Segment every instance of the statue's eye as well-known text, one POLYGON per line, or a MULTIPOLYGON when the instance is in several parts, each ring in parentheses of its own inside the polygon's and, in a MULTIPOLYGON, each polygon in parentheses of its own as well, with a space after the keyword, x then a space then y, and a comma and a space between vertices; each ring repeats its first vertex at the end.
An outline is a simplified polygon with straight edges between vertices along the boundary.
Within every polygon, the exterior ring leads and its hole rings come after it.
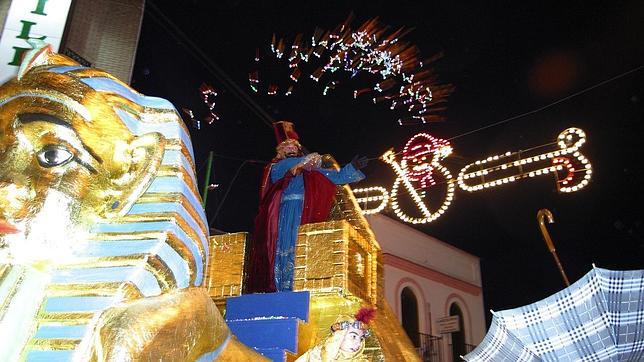
POLYGON ((61 165, 66 163, 73 158, 73 154, 69 151, 61 146, 55 145, 48 145, 43 148, 37 155, 38 161, 41 166, 46 167, 52 167, 61 165))

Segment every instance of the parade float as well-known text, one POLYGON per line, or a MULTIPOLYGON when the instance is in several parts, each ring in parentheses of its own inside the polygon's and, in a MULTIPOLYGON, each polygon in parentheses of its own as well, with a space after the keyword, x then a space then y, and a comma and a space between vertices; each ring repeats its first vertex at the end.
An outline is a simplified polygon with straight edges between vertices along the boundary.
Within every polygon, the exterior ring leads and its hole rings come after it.
MULTIPOLYGON (((9 360, 262 360, 264 355, 275 360, 293 359, 318 345, 318 352, 333 344, 336 333, 354 325, 363 337, 358 353, 336 358, 379 360, 418 360, 415 350, 384 299, 381 251, 349 187, 338 187, 330 221, 304 225, 298 231, 293 292, 242 295, 248 235, 244 233, 210 236, 197 188, 193 152, 188 132, 172 104, 162 99, 144 96, 105 72, 80 65, 38 43, 26 56, 17 76, 0 88, 0 119, 2 130, 2 215, 0 246, 0 359, 9 360), (363 307, 376 310, 376 317, 368 324, 354 314, 363 307)), ((328 168, 336 165, 330 155, 322 159, 328 168)))
MULTIPOLYGON (((142 95, 106 72, 85 67, 37 42, 34 49, 27 53, 17 76, 0 88, 0 122, 2 128, 0 250, 0 341, 1 360, 264 360, 290 361, 349 360, 419 360, 418 354, 384 297, 383 254, 364 215, 390 208, 401 221, 415 224, 433 222, 447 211, 457 189, 471 193, 542 175, 555 177, 558 192, 574 192, 587 185, 593 172, 590 162, 580 151, 586 134, 579 128, 565 129, 553 142, 522 151, 493 155, 464 166, 455 178, 442 163, 452 152, 450 141, 422 133, 411 138, 401 152, 388 151, 380 157, 397 176, 390 190, 380 185, 358 189, 335 185, 329 216, 299 226, 293 252, 292 286, 277 293, 251 293, 248 284, 254 272, 253 236, 246 232, 211 235, 197 186, 193 151, 189 132, 172 104, 165 100, 142 95), (430 200, 429 188, 440 188, 441 198, 430 200)), ((436 120, 430 110, 451 90, 447 85, 430 90, 431 74, 408 65, 418 61, 413 50, 396 42, 396 36, 370 43, 380 28, 368 21, 354 33, 345 29, 315 35, 311 47, 298 44, 287 58, 294 66, 293 75, 306 73, 307 57, 316 51, 329 53, 328 61, 312 79, 316 82, 341 69, 350 73, 373 72, 386 77, 371 89, 357 89, 353 97, 375 92, 388 94, 373 101, 388 102, 392 110, 407 104, 407 116, 398 123, 424 123, 436 120), (392 75, 402 78, 402 88, 385 81, 392 75), (391 52, 408 55, 402 58, 387 58, 391 52), (355 62, 337 63, 348 54, 355 62)), ((209 110, 208 124, 220 118, 214 111, 214 89, 205 84, 199 89, 209 110)), ((258 73, 251 72, 251 88, 266 86, 269 94, 281 89, 290 94, 295 88, 260 83, 258 73)), ((329 170, 341 169, 331 155, 324 155, 315 160, 317 167, 329 170)), ((284 41, 273 40, 273 56, 282 58, 284 41)), ((326 78, 323 95, 335 89, 337 82, 326 78)), ((188 108, 183 110, 193 125, 200 123, 188 108)))

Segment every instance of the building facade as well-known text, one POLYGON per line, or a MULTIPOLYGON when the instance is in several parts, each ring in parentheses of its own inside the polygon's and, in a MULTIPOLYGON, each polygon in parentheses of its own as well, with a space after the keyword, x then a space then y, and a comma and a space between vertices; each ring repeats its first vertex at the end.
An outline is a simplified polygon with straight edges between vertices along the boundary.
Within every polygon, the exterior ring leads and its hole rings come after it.
POLYGON ((486 332, 479 258, 463 251, 387 216, 377 214, 368 216, 367 219, 382 249, 383 255, 386 299, 424 360, 429 361, 460 361, 459 356, 467 353, 482 340, 486 332))
POLYGON ((2 25, 0 37, 0 84, 16 75, 24 52, 32 47, 27 40, 37 38, 53 45, 54 51, 67 55, 84 65, 102 69, 115 76, 125 83, 130 83, 145 5, 144 0, 13 0, 0 2, 0 21, 2 25))

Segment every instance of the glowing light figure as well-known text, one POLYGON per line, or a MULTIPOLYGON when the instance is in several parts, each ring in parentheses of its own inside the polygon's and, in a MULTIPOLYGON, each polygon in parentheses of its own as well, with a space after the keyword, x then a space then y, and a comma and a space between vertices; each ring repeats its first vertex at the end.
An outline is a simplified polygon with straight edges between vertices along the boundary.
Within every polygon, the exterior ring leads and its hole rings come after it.
MULTIPOLYGON (((451 148, 445 140, 439 140, 446 143, 441 146, 442 150, 439 149, 435 150, 439 156, 434 158, 430 161, 431 167, 445 178, 447 187, 446 194, 441 204, 435 212, 430 212, 424 200, 424 193, 419 194, 413 185, 405 167, 398 163, 395 158, 395 154, 391 150, 385 153, 381 158, 382 160, 390 165, 398 177, 396 178, 390 194, 392 210, 402 221, 414 224, 428 223, 440 217, 447 209, 453 200, 455 187, 453 182, 451 182, 451 174, 448 169, 437 162, 451 153, 451 148), (398 200, 399 189, 401 184, 404 186, 406 192, 412 199, 419 211, 421 211, 422 217, 415 217, 407 215, 400 207, 398 200)), ((422 166, 418 169, 428 170, 428 166, 422 166)), ((439 139, 434 139, 438 145, 439 139)), ((423 137, 428 135, 422 134, 423 137)), ((427 154, 423 151, 423 155, 427 154)))
POLYGON ((407 177, 412 181, 419 181, 423 189, 436 184, 432 176, 432 172, 442 159, 448 156, 453 151, 448 141, 436 138, 426 133, 419 133, 411 138, 404 147, 403 152, 403 158, 401 165, 407 177))

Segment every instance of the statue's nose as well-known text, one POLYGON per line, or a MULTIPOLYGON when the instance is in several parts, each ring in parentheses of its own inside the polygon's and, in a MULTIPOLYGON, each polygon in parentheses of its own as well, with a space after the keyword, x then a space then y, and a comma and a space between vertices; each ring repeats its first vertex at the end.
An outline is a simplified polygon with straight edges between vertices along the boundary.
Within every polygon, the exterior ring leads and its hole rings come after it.
MULTIPOLYGON (((0 182, 0 211, 4 214, 11 213, 11 211, 19 209, 27 205, 30 195, 29 189, 14 182, 0 182)), ((6 217, 10 215, 3 215, 6 217)))

